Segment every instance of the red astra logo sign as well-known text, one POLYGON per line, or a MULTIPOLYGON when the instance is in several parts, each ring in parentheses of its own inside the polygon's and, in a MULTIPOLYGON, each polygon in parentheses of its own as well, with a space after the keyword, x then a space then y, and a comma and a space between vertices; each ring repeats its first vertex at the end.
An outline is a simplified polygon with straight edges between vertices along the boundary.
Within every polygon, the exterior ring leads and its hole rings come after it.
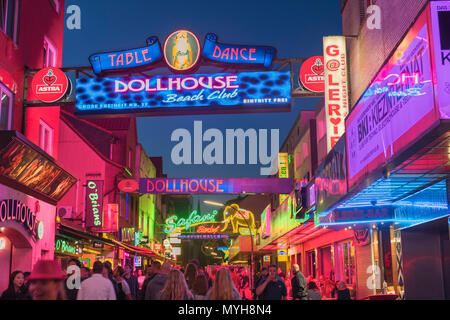
POLYGON ((32 93, 35 98, 43 102, 49 102, 47 103, 55 102, 59 100, 66 94, 68 87, 69 82, 67 77, 64 72, 56 68, 50 67, 41 70, 34 75, 32 82, 32 93))
POLYGON ((303 86, 308 90, 314 92, 324 92, 324 60, 322 56, 315 56, 308 59, 302 64, 299 75, 299 78, 303 86))

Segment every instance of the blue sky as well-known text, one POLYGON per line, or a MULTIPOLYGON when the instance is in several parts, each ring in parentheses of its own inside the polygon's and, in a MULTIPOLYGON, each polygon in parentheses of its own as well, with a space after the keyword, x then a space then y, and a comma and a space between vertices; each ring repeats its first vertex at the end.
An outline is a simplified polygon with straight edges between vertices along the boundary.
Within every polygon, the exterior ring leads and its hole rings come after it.
MULTIPOLYGON (((64 67, 89 66, 88 58, 92 53, 135 48, 145 45, 145 38, 156 35, 162 43, 171 32, 182 28, 194 31, 202 41, 207 32, 217 33, 220 42, 239 44, 270 45, 278 49, 278 58, 306 57, 322 54, 322 36, 342 34, 341 18, 338 0, 316 1, 297 0, 259 1, 248 0, 208 1, 203 0, 187 1, 173 0, 169 1, 137 0, 66 0, 66 7, 74 3, 81 8, 81 30, 65 30, 63 62, 64 67)), ((173 165, 169 155, 175 143, 170 141, 171 133, 178 128, 185 128, 193 132, 193 120, 203 120, 203 128, 219 128, 224 134, 226 129, 280 129, 280 146, 281 146, 300 110, 315 108, 318 99, 297 99, 291 113, 215 115, 155 117, 138 118, 138 138, 150 156, 164 156, 164 172, 171 177, 258 177, 260 165, 173 165)), ((158 69, 160 74, 170 74, 167 69, 158 69)), ((298 65, 294 72, 298 72, 298 65)))

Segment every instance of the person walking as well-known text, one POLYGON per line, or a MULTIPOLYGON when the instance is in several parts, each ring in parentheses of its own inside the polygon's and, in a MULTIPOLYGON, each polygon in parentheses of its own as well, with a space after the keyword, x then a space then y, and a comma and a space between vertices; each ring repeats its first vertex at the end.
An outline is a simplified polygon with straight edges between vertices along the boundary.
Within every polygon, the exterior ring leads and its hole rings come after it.
POLYGON ((186 268, 186 270, 184 274, 185 279, 188 286, 189 290, 192 290, 193 286, 197 276, 198 269, 197 265, 193 263, 189 263, 186 268))
POLYGON ((313 281, 312 281, 308 283, 307 288, 307 299, 310 300, 322 300, 322 296, 320 291, 315 282, 313 281))
POLYGON ((293 300, 307 300, 307 284, 306 279, 302 272, 301 273, 300 268, 298 264, 294 264, 292 267, 293 273, 293 277, 291 280, 292 296, 293 300))
POLYGON ((139 288, 139 284, 138 280, 136 276, 132 274, 132 268, 130 264, 126 264, 124 270, 123 278, 126 280, 129 286, 133 300, 136 300, 137 298, 139 288))
POLYGON ((71 279, 72 280, 66 281, 64 283, 65 292, 67 299, 68 300, 76 300, 79 288, 76 287, 75 284, 77 281, 81 281, 81 269, 82 265, 80 261, 79 260, 75 258, 71 258, 68 263, 68 266, 66 271, 67 277, 71 279), (80 277, 80 279, 72 279, 72 278, 77 272, 77 267, 78 269, 78 274, 80 277))
POLYGON ((171 266, 169 262, 165 261, 162 265, 160 270, 159 271, 148 284, 145 294, 145 300, 158 300, 159 296, 159 294, 164 287, 167 281, 169 272, 171 270, 171 266))
POLYGON ((269 266, 269 271, 268 275, 256 289, 256 295, 259 296, 260 300, 285 300, 287 297, 287 290, 286 286, 284 282, 278 275, 278 267, 273 264, 269 266))
POLYGON ((130 288, 127 281, 124 278, 125 271, 124 270, 121 266, 117 266, 115 270, 114 271, 114 279, 116 282, 118 286, 119 292, 118 290, 117 300, 133 300, 130 288))
POLYGON ((168 278, 163 289, 160 292, 159 296, 159 300, 193 300, 194 298, 193 294, 192 294, 187 285, 184 275, 178 269, 174 269, 169 271, 168 278))
POLYGON ((13 272, 10 276, 8 288, 1 294, 0 300, 30 300, 31 298, 27 292, 27 288, 24 284, 25 279, 23 272, 18 270, 13 272))
POLYGON ((28 278, 30 294, 33 300, 65 300, 65 296, 62 282, 65 278, 59 261, 55 260, 39 260, 34 266, 31 273, 28 278))
POLYGON ((89 278, 81 282, 80 290, 78 291, 77 300, 116 300, 116 294, 112 282, 107 278, 102 275, 103 269, 104 268, 103 263, 99 261, 95 261, 93 267, 93 275, 89 278))
POLYGON ((206 300, 241 300, 241 297, 232 280, 231 275, 229 270, 225 268, 220 268, 216 273, 213 285, 211 289, 207 292, 206 300))
POLYGON ((194 299, 197 300, 204 300, 206 299, 206 295, 208 291, 209 287, 207 274, 205 273, 199 273, 194 283, 192 292, 194 295, 194 299))
POLYGON ((106 260, 103 264, 103 268, 102 275, 106 278, 110 280, 113 286, 116 296, 117 298, 119 291, 118 286, 115 280, 114 279, 113 273, 112 266, 111 262, 107 261, 106 260))

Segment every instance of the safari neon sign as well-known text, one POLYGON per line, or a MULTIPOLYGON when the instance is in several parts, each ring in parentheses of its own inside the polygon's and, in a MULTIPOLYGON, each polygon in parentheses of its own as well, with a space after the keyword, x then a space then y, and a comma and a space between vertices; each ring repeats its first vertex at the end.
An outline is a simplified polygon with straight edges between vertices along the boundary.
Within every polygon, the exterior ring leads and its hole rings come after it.
POLYGON ((164 230, 165 233, 168 234, 176 231, 177 232, 184 230, 190 230, 191 227, 203 224, 219 223, 221 222, 216 222, 216 217, 218 213, 216 209, 211 213, 203 215, 198 215, 197 210, 193 210, 187 219, 177 217, 179 216, 174 215, 165 220, 166 222, 164 230))

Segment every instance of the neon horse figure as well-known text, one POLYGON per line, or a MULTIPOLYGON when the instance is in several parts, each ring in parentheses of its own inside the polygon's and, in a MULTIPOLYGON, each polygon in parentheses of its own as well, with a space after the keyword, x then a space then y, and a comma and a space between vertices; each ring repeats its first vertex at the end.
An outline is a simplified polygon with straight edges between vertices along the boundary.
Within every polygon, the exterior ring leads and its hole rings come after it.
POLYGON ((233 233, 239 233, 239 226, 240 226, 254 230, 256 229, 254 216, 252 212, 247 210, 240 209, 237 204, 233 204, 228 206, 224 209, 223 215, 225 224, 221 231, 221 232, 225 231, 228 227, 229 223, 231 222, 233 233))
POLYGON ((177 33, 175 43, 172 50, 172 66, 179 70, 188 69, 192 65, 193 61, 193 55, 191 47, 188 41, 188 34, 186 31, 182 31, 177 33))

